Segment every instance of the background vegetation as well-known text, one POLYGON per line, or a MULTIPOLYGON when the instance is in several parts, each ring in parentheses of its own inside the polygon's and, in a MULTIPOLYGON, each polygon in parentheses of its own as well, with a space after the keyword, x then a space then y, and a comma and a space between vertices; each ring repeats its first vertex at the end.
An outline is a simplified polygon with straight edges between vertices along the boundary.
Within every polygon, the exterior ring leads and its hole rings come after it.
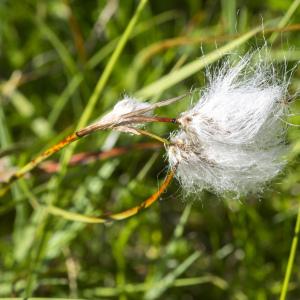
MULTIPOLYGON (((53 204, 71 211, 97 215, 109 211, 118 211, 137 204, 156 191, 158 184, 165 174, 166 162, 163 150, 133 150, 122 156, 68 168, 54 174, 39 169, 13 185, 12 190, 0 200, 0 297, 47 297, 115 299, 274 299, 279 297, 290 249, 299 202, 300 186, 300 143, 299 128, 291 127, 288 138, 291 144, 289 164, 284 173, 265 189, 265 193, 239 200, 221 199, 210 193, 195 195, 196 201, 184 201, 184 194, 175 180, 160 201, 146 211, 130 219, 106 225, 84 224, 49 215, 44 205, 53 204)), ((269 42, 272 61, 280 63, 287 62, 288 68, 292 68, 300 58, 300 1, 275 0, 259 1, 218 0, 208 1, 141 1, 143 7, 137 12, 138 0, 81 1, 61 0, 42 1, 26 0, 0 0, 0 7, 0 158, 0 175, 2 181, 14 170, 79 126, 86 124, 106 112, 126 93, 153 102, 186 93, 193 87, 204 87, 204 65, 212 65, 226 53, 241 53, 269 42), (244 35, 264 22, 265 32, 259 31, 244 35)), ((92 135, 52 158, 65 166, 73 153, 99 151, 118 146, 130 146, 150 140, 116 133, 105 132, 92 135)), ((294 267, 288 291, 289 299, 300 299, 300 268, 294 267)), ((189 99, 160 110, 162 115, 174 117, 191 103, 189 99)), ((155 124, 148 127, 154 132, 167 137, 173 125, 155 124)), ((292 77, 290 90, 293 94, 300 89, 300 69, 296 68, 292 77)), ((296 255, 295 267, 300 265, 300 255, 296 255)), ((290 121, 297 124, 298 118, 294 117, 290 121)), ((296 101, 293 110, 299 112, 296 101)))

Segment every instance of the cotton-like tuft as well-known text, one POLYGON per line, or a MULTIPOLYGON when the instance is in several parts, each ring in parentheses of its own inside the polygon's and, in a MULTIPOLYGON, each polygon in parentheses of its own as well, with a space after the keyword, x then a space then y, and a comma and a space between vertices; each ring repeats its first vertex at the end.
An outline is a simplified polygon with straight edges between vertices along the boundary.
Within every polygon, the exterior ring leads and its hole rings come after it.
POLYGON ((140 102, 133 98, 126 96, 125 97, 125 98, 121 100, 114 106, 112 111, 103 116, 98 122, 102 123, 115 122, 119 122, 122 117, 123 116, 129 113, 140 110, 149 108, 151 105, 145 102, 140 102))
MULTIPOLYGON (((101 125, 110 124, 108 123, 114 124, 116 130, 122 131, 125 132, 132 132, 135 130, 127 126, 129 125, 125 126, 116 126, 118 123, 122 123, 123 120, 126 115, 133 112, 146 109, 150 110, 145 113, 141 113, 141 115, 151 115, 152 113, 150 109, 151 105, 145 102, 140 102, 133 98, 126 96, 125 98, 121 100, 114 106, 113 110, 102 117, 102 118, 96 123, 101 125)), ((137 126, 136 124, 132 124, 131 126, 133 127, 137 126)))
POLYGON ((208 73, 208 87, 202 91, 199 101, 189 110, 181 114, 178 120, 181 129, 171 137, 172 145, 168 147, 168 157, 170 165, 176 169, 176 176, 186 191, 195 192, 205 189, 221 194, 228 192, 233 192, 238 196, 260 191, 264 184, 280 173, 285 163, 283 157, 287 149, 285 142, 286 125, 284 121, 287 113, 288 94, 287 90, 288 82, 283 78, 279 78, 272 65, 267 65, 261 61, 251 64, 253 55, 245 55, 236 65, 226 62, 219 69, 208 73))

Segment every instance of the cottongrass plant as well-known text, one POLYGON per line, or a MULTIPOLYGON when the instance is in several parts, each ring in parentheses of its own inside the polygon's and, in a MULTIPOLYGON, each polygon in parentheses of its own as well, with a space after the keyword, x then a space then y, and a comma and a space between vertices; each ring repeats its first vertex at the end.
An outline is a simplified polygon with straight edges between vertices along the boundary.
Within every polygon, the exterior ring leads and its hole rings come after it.
POLYGON ((253 64, 253 60, 260 52, 258 51, 241 57, 238 63, 234 64, 228 60, 213 71, 207 70, 208 86, 200 92, 199 100, 189 109, 176 118, 163 117, 154 115, 154 110, 159 107, 171 105, 185 96, 180 96, 153 104, 142 102, 127 96, 116 104, 113 110, 92 124, 77 131, 41 154, 11 176, 0 190, 0 195, 6 193, 14 181, 22 177, 51 155, 74 141, 100 130, 115 130, 130 134, 143 135, 153 138, 164 144, 168 159, 169 171, 159 190, 139 205, 124 212, 97 217, 91 217, 69 212, 53 206, 47 206, 49 212, 73 220, 96 223, 103 223, 126 218, 135 214, 153 204, 165 190, 175 175, 184 190, 188 194, 192 192, 200 192, 205 189, 212 191, 219 195, 223 195, 229 192, 237 197, 262 191, 264 185, 280 173, 285 164, 284 157, 288 149, 285 142, 285 137, 287 126, 286 118, 288 114, 290 99, 287 89, 289 82, 286 76, 280 77, 272 66, 260 59, 253 64), (151 122, 165 122, 178 124, 178 130, 170 134, 170 139, 166 139, 144 130, 143 126, 151 122))

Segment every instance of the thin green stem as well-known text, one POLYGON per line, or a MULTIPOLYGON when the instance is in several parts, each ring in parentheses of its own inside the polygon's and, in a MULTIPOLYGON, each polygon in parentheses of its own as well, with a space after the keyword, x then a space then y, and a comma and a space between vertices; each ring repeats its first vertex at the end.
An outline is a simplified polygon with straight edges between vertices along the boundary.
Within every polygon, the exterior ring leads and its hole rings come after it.
MULTIPOLYGON (((277 27, 280 29, 286 26, 287 24, 290 20, 292 16, 296 11, 298 7, 300 4, 300 0, 294 0, 287 11, 283 17, 280 22, 279 22, 277 27)), ((279 34, 279 32, 272 32, 274 33, 270 36, 269 41, 272 45, 274 43, 277 38, 279 34)))
POLYGON ((169 142, 168 140, 157 135, 147 131, 135 128, 133 129, 142 135, 148 136, 166 145, 169 145, 170 144, 170 140, 169 142))
POLYGON ((154 82, 146 86, 137 92, 135 96, 144 98, 151 97, 163 92, 167 89, 173 86, 187 78, 191 76, 200 70, 221 58, 229 52, 232 51, 239 46, 243 44, 253 37, 258 33, 262 31, 262 26, 259 26, 246 33, 214 51, 211 52, 193 61, 186 64, 180 68, 160 78, 154 82))
POLYGON ((77 126, 77 130, 83 127, 87 124, 99 97, 103 90, 121 53, 127 42, 132 32, 141 13, 145 5, 147 4, 148 0, 141 0, 134 15, 130 21, 127 27, 117 45, 115 51, 114 51, 101 76, 91 97, 90 98, 86 107, 79 121, 77 126))
POLYGON ((288 261, 285 274, 284 280, 282 286, 280 297, 280 300, 285 300, 288 291, 288 287, 295 259, 297 246, 298 244, 298 238, 300 231, 300 204, 298 208, 297 218, 295 226, 294 236, 292 242, 288 261))
MULTIPOLYGON (((91 116, 95 106, 111 74, 115 65, 121 54, 136 24, 143 9, 149 0, 141 0, 135 12, 117 45, 101 76, 98 81, 95 88, 79 121, 76 128, 77 130, 86 126, 91 116)), ((52 178, 48 184, 49 190, 54 191, 48 195, 48 205, 54 205, 58 198, 57 195, 60 183, 66 172, 67 166, 72 156, 76 146, 76 141, 65 152, 60 161, 61 171, 59 175, 52 178)), ((48 213, 46 212, 36 230, 36 232, 44 231, 42 237, 36 235, 35 244, 40 246, 34 248, 29 264, 32 270, 36 270, 38 265, 40 262, 41 253, 47 243, 46 230, 49 222, 48 213)), ((37 280, 38 273, 29 271, 24 294, 25 297, 29 297, 33 294, 34 286, 34 282, 37 280)))
MULTIPOLYGON (((95 106, 114 68, 116 63, 120 56, 135 26, 143 9, 149 0, 141 0, 133 16, 127 26, 113 53, 96 85, 96 86, 86 106, 76 127, 76 131, 86 126, 91 116, 95 106)), ((57 188, 61 178, 65 176, 66 170, 68 164, 74 152, 77 143, 73 143, 65 152, 60 161, 61 165, 61 170, 59 178, 54 178, 50 185, 57 188)))

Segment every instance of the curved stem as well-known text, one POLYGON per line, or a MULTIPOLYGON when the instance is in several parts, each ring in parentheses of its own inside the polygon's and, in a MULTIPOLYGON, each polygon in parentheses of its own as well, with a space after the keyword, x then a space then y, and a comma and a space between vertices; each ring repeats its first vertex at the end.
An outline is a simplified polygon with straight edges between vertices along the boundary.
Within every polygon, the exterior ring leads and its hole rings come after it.
POLYGON ((98 217, 88 216, 80 214, 67 211, 52 205, 48 206, 47 209, 48 213, 53 215, 60 216, 68 220, 77 221, 87 223, 108 223, 113 221, 117 221, 126 219, 139 213, 150 206, 157 201, 159 197, 166 189, 169 185, 174 176, 174 171, 170 170, 167 175, 165 179, 160 187, 157 192, 156 192, 140 204, 132 208, 126 210, 119 213, 112 214, 108 214, 98 217))
MULTIPOLYGON (((2 186, 0 189, 0 197, 6 194, 9 190, 12 183, 21 178, 26 174, 33 170, 35 168, 42 162, 55 153, 59 151, 65 147, 73 142, 78 140, 84 136, 88 135, 95 131, 95 129, 92 130, 89 130, 80 135, 78 131, 68 136, 64 139, 58 143, 48 149, 39 155, 13 174, 2 186)), ((134 128, 135 131, 143 135, 148 136, 159 141, 164 144, 169 144, 169 141, 154 134, 146 131, 134 128)), ((96 130, 101 130, 98 127, 96 130)), ((90 126, 86 127, 89 128, 90 126)), ((170 119, 173 120, 175 119, 170 119)))
POLYGON ((2 196, 9 190, 12 183, 21 178, 26 174, 32 170, 39 164, 50 156, 59 151, 71 143, 75 141, 80 139, 81 137, 77 136, 75 132, 58 143, 48 149, 39 155, 13 174, 8 180, 8 181, 4 183, 0 190, 0 197, 2 196))

